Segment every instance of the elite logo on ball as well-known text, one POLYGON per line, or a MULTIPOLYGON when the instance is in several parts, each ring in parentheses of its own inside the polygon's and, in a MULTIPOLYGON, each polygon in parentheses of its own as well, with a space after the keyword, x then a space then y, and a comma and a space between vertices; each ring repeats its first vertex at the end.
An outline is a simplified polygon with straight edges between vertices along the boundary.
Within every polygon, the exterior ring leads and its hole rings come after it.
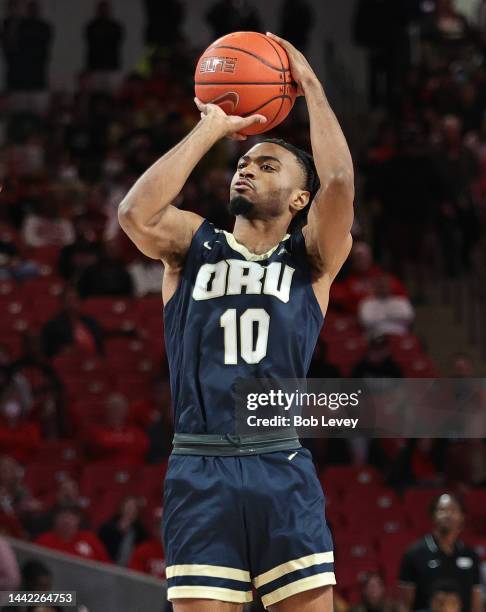
POLYGON ((203 59, 201 63, 200 69, 200 73, 215 73, 217 72, 234 73, 236 66, 237 58, 216 56, 208 57, 203 59))

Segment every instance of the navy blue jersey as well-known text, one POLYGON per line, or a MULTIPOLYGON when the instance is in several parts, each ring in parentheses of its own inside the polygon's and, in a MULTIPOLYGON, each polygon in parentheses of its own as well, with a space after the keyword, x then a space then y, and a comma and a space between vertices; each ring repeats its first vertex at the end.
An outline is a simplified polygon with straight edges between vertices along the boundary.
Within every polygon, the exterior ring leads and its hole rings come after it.
POLYGON ((290 378, 305 378, 323 321, 322 313, 311 285, 311 272, 301 231, 288 235, 274 248, 262 255, 256 255, 237 242, 232 234, 215 228, 205 220, 192 239, 181 275, 180 285, 163 310, 166 348, 169 364, 176 433, 234 434, 234 410, 233 385, 238 378, 269 378, 275 380, 290 378))

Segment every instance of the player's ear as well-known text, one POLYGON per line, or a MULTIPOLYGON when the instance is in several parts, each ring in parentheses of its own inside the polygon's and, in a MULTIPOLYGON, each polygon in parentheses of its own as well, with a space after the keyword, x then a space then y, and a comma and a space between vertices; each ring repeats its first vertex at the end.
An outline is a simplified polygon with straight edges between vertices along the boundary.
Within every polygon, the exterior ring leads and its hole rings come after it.
POLYGON ((296 190, 293 195, 291 206, 293 210, 297 212, 305 208, 309 202, 310 196, 310 192, 303 190, 296 190))

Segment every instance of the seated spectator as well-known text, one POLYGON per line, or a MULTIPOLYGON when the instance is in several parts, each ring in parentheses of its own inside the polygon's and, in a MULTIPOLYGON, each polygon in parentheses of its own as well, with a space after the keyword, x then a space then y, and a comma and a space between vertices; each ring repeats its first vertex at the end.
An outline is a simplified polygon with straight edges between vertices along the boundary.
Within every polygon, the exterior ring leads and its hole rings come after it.
MULTIPOLYGON (((42 512, 31 516, 25 526, 31 538, 34 539, 44 532, 52 529, 55 515, 60 508, 76 506, 81 509, 85 509, 89 504, 89 499, 80 495, 78 483, 67 475, 59 481, 53 506, 42 512)), ((84 527, 87 522, 83 520, 80 527, 84 527)))
POLYGON ((22 463, 26 463, 38 449, 41 444, 41 435, 39 425, 35 422, 28 421, 22 406, 22 398, 17 389, 10 387, 0 398, 0 447, 2 451, 22 463))
POLYGON ((128 566, 130 569, 141 572, 162 580, 165 580, 165 556, 161 541, 160 535, 162 514, 162 508, 158 508, 154 511, 150 527, 150 537, 136 547, 129 561, 128 566))
POLYGON ((103 542, 108 553, 112 559, 117 565, 126 566, 130 558, 135 547, 147 539, 147 534, 140 517, 140 504, 138 498, 131 496, 127 496, 121 503, 118 512, 108 521, 103 524, 99 530, 99 538, 103 542))
POLYGON ((140 297, 153 294, 160 295, 161 291, 164 269, 160 261, 157 261, 141 256, 128 266, 128 270, 131 276, 134 288, 135 296, 140 297))
POLYGON ((103 545, 94 532, 80 529, 81 515, 79 508, 75 506, 61 508, 58 510, 54 519, 53 530, 42 533, 35 541, 36 544, 61 552, 92 560, 106 562, 110 562, 110 559, 103 545))
POLYGON ((40 274, 40 267, 36 262, 23 259, 14 243, 0 238, 0 279, 13 279, 17 281, 22 281, 28 278, 35 277, 40 274))
POLYGON ((0 536, 0 591, 7 590, 9 591, 18 589, 20 584, 20 574, 15 554, 7 540, 0 536))
POLYGON ((388 340, 386 336, 381 335, 370 339, 368 350, 364 358, 355 365, 352 371, 352 378, 401 378, 403 374, 401 369, 397 362, 391 357, 388 340))
POLYGON ((393 610, 391 602, 387 601, 385 587, 383 579, 378 573, 370 573, 365 578, 361 587, 361 599, 359 603, 351 607, 350 612, 387 612, 393 610))
POLYGON ((36 211, 30 213, 25 217, 22 229, 23 240, 26 245, 31 247, 58 246, 63 246, 73 242, 75 238, 74 229, 70 220, 61 214, 58 201, 54 198, 47 201, 39 202, 36 211))
POLYGON ((35 512, 40 510, 42 506, 39 501, 32 497, 22 481, 23 471, 20 465, 11 457, 4 455, 0 457, 0 530, 8 535, 15 537, 24 537, 23 528, 19 518, 20 515, 28 516, 31 512, 35 512))
POLYGON ((401 598, 404 610, 426 610, 433 599, 438 580, 456 581, 460 596, 462 612, 474 612, 482 609, 480 578, 480 561, 475 551, 464 544, 459 538, 464 526, 465 518, 465 508, 461 500, 453 494, 445 493, 434 500, 431 509, 433 524, 433 530, 415 543, 408 549, 402 558, 399 575, 401 598))
POLYGON ((63 388, 60 379, 44 353, 40 334, 26 330, 22 336, 22 353, 18 360, 12 363, 10 369, 12 376, 17 380, 20 376, 27 381, 32 399, 32 411, 42 428, 44 438, 55 438, 64 434, 66 430, 65 415, 63 408, 63 388))
POLYGON ((471 54, 479 42, 477 34, 469 24, 465 18, 456 8, 455 0, 437 0, 436 9, 432 16, 424 20, 421 29, 421 37, 423 46, 424 64, 431 71, 446 67, 452 62, 471 59, 471 54))
POLYGON ((76 346, 88 353, 103 353, 103 332, 97 321, 92 317, 81 313, 79 298, 75 290, 68 287, 65 291, 63 297, 63 308, 59 314, 45 324, 42 330, 42 341, 45 354, 52 358, 67 348, 76 346))
POLYGON ((85 268, 78 281, 78 289, 79 293, 82 298, 101 296, 112 296, 129 297, 133 295, 133 284, 132 279, 121 258, 119 248, 115 240, 105 244, 105 249, 98 261, 85 268))
MULTIPOLYGON (((365 298, 373 294, 374 289, 373 284, 373 280, 377 277, 384 275, 384 270, 374 264, 370 247, 365 242, 356 242, 352 248, 350 259, 351 268, 348 274, 344 280, 333 284, 331 288, 330 301, 336 307, 346 312, 353 314, 357 313, 360 302, 365 298)), ((392 275, 388 275, 391 295, 395 295, 406 296, 407 292, 403 284, 399 279, 392 275)))
POLYGON ((394 462, 391 464, 389 474, 389 484, 394 485, 404 486, 417 485, 438 486, 443 480, 443 463, 444 459, 443 455, 444 445, 440 441, 429 438, 422 438, 418 439, 410 439, 398 454, 394 462))
POLYGON ((8 347, 0 344, 0 387, 2 396, 6 395, 12 392, 16 392, 16 395, 20 398, 22 410, 26 414, 31 411, 33 402, 32 391, 29 381, 24 375, 17 370, 14 370, 10 353, 8 347))
POLYGON ((138 426, 128 424, 128 415, 129 407, 127 399, 119 393, 114 393, 109 396, 106 406, 105 423, 93 426, 90 431, 88 444, 92 457, 96 460, 112 463, 119 463, 127 465, 141 465, 144 461, 145 456, 148 449, 148 439, 146 433, 138 426))
POLYGON ((89 266, 97 262, 101 255, 102 250, 102 246, 96 239, 96 234, 85 220, 79 218, 74 221, 75 233, 75 241, 72 243, 63 247, 59 255, 58 266, 59 274, 68 282, 76 283, 84 270, 89 266))
POLYGON ((373 295, 367 297, 362 300, 358 307, 358 318, 360 323, 370 337, 386 334, 399 335, 404 335, 410 331, 410 325, 414 317, 414 310, 408 298, 404 296, 392 295, 390 281, 388 274, 374 278, 372 284, 374 290, 373 295))

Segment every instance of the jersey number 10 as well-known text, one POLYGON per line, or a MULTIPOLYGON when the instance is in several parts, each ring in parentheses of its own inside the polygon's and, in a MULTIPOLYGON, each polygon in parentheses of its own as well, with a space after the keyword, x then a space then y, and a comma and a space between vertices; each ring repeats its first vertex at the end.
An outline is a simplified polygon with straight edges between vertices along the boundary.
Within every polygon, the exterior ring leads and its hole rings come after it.
POLYGON ((238 326, 239 328, 239 340, 241 356, 244 361, 249 364, 255 364, 260 362, 265 356, 267 352, 267 348, 270 316, 264 309, 258 308, 249 308, 240 316, 238 325, 237 313, 236 309, 228 309, 220 316, 220 325, 224 330, 224 363, 227 365, 237 365, 238 361, 238 326))

